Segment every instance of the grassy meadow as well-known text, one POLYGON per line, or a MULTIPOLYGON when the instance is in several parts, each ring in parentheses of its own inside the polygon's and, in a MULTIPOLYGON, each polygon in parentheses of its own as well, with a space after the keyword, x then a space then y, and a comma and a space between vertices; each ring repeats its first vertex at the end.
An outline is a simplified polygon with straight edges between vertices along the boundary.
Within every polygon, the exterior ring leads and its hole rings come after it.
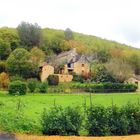
MULTIPOLYGON (((19 96, 14 96, 10 95, 6 92, 1 91, 0 94, 0 130, 8 132, 26 133, 33 134, 42 134, 41 119, 42 114, 44 110, 44 108, 49 109, 53 106, 55 105, 59 105, 63 107, 72 106, 80 106, 83 110, 85 105, 88 106, 91 104, 102 105, 106 107, 113 105, 111 104, 115 104, 118 106, 122 106, 128 103, 128 102, 133 103, 139 103, 140 101, 140 94, 138 93, 127 93, 99 94, 94 94, 84 93, 80 94, 76 93, 70 94, 55 94, 42 94, 38 93, 34 94, 28 93, 27 95, 19 96)), ((84 130, 80 130, 80 135, 85 135, 88 133, 84 130)))
POLYGON ((38 119, 38 118, 45 107, 46 108, 48 109, 55 104, 57 105, 61 105, 62 107, 71 106, 81 106, 85 104, 85 102, 87 106, 89 106, 91 102, 90 101, 92 98, 92 104, 94 104, 106 106, 110 106, 113 104, 111 103, 118 105, 116 106, 121 106, 127 104, 128 102, 133 103, 135 103, 140 102, 140 94, 138 93, 125 93, 101 94, 91 94, 91 98, 90 100, 90 95, 89 93, 79 94, 28 94, 24 96, 13 96, 9 95, 5 92, 1 92, 0 95, 0 103, 1 109, 3 108, 6 110, 11 110, 15 109, 19 101, 23 107, 25 114, 29 116, 32 116, 33 119, 38 119))

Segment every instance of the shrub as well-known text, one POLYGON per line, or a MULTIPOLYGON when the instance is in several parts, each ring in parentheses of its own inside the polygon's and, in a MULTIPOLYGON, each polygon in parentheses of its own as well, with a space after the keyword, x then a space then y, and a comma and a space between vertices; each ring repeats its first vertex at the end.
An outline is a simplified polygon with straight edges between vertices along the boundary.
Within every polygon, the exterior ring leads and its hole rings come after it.
POLYGON ((48 88, 48 87, 47 83, 43 82, 44 83, 40 83, 38 89, 39 87, 39 92, 42 93, 46 93, 48 88))
POLYGON ((113 105, 112 107, 107 108, 109 112, 109 118, 108 123, 109 123, 108 125, 110 129, 110 134, 113 135, 128 135, 128 123, 129 123, 125 113, 122 108, 119 108, 113 105))
POLYGON ((140 132, 140 108, 138 103, 138 105, 136 104, 127 104, 126 106, 122 108, 122 112, 124 112, 127 118, 128 122, 128 134, 139 134, 140 132))
POLYGON ((87 111, 87 117, 86 126, 86 130, 87 130, 89 135, 92 136, 105 136, 110 134, 109 128, 108 125, 108 121, 109 117, 108 112, 103 106, 92 106, 94 107, 90 107, 87 111))
POLYGON ((86 124, 85 127, 87 131, 90 136, 95 136, 114 135, 124 135, 135 134, 139 134, 140 132, 140 109, 139 104, 129 104, 121 107, 117 107, 114 105, 111 107, 105 108, 102 106, 94 106, 90 107, 86 110, 87 114, 86 124))
POLYGON ((34 120, 33 119, 28 117, 21 113, 21 114, 16 113, 18 112, 12 111, 0 111, 0 129, 7 132, 26 133, 39 133, 40 129, 40 125, 34 120))
POLYGON ((68 107, 64 109, 63 108, 54 106, 54 107, 51 108, 50 111, 47 112, 46 110, 43 112, 42 119, 43 133, 49 135, 79 135, 79 130, 81 126, 82 120, 81 114, 79 110, 79 108, 74 108, 68 107))
POLYGON ((0 74, 0 88, 7 89, 8 88, 9 80, 9 75, 7 73, 3 72, 1 73, 0 74))
POLYGON ((84 78, 82 75, 74 74, 73 75, 73 81, 83 83, 85 79, 84 78))
POLYGON ((51 85, 58 85, 59 83, 59 76, 57 75, 49 75, 47 79, 48 80, 48 84, 51 85))
POLYGON ((26 94, 27 90, 26 83, 21 81, 14 81, 10 83, 8 88, 9 94, 16 95, 22 95, 26 94))
POLYGON ((35 92, 37 85, 37 81, 38 83, 37 79, 32 79, 34 78, 28 80, 28 85, 29 91, 33 93, 34 92, 35 92))

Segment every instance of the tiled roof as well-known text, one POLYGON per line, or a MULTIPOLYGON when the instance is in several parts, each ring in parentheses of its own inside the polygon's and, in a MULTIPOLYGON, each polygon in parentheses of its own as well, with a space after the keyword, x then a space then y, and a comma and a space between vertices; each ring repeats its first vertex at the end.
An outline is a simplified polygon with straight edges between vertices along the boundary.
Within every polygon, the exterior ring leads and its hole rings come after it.
POLYGON ((133 78, 135 78, 135 79, 140 81, 140 75, 134 75, 133 78))

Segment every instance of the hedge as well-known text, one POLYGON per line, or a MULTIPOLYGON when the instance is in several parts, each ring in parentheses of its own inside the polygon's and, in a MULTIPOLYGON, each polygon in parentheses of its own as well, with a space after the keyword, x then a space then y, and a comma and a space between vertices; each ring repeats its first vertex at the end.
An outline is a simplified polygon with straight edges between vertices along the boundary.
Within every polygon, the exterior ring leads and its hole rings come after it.
POLYGON ((43 134, 52 135, 79 135, 79 131, 81 126, 82 120, 82 116, 80 111, 78 107, 72 108, 71 107, 63 108, 58 106, 54 106, 47 112, 45 109, 42 116, 42 122, 43 134))
POLYGON ((76 83, 72 85, 73 88, 78 89, 82 89, 86 92, 91 92, 100 93, 105 92, 103 93, 114 92, 135 92, 137 88, 137 86, 133 84, 129 84, 117 83, 104 83, 96 84, 92 84, 82 83, 84 84, 80 83, 76 83))
POLYGON ((49 75, 47 79, 48 83, 48 85, 58 85, 59 83, 59 76, 57 75, 49 75))
POLYGON ((19 81, 14 81, 10 83, 8 88, 9 94, 16 95, 22 95, 26 94, 27 90, 27 87, 25 82, 19 81))
POLYGON ((42 93, 47 93, 48 88, 48 84, 45 82, 40 82, 39 86, 38 87, 39 92, 42 93))
POLYGON ((87 111, 87 116, 85 128, 90 136, 98 136, 117 135, 122 135, 139 134, 140 132, 140 108, 139 104, 129 104, 119 108, 114 105, 111 107, 106 108, 102 106, 93 106, 88 108, 87 111))
POLYGON ((38 79, 33 78, 31 79, 29 79, 28 82, 28 88, 31 93, 35 92, 36 88, 37 88, 37 84, 40 83, 36 80, 38 79))
POLYGON ((106 107, 98 105, 99 106, 95 105, 88 107, 87 106, 83 113, 80 109, 81 108, 75 107, 68 107, 64 108, 55 106, 53 107, 48 111, 44 110, 42 117, 42 130, 43 134, 50 135, 79 135, 79 132, 84 129, 84 131, 88 133, 85 135, 94 136, 101 136, 122 135, 139 134, 140 132, 140 105, 138 104, 127 104, 127 105, 120 107, 113 105, 110 107, 106 107))

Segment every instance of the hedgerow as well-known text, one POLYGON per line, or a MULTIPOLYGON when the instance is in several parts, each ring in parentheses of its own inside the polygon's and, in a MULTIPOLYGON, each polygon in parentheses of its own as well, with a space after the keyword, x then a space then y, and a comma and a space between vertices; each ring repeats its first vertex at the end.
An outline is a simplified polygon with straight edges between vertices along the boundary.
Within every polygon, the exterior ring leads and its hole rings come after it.
POLYGON ((74 83, 72 86, 72 88, 78 89, 82 89, 87 92, 100 93, 105 92, 103 93, 116 92, 135 92, 137 88, 137 86, 133 84, 129 84, 117 83, 101 83, 97 84, 87 83, 74 83))

